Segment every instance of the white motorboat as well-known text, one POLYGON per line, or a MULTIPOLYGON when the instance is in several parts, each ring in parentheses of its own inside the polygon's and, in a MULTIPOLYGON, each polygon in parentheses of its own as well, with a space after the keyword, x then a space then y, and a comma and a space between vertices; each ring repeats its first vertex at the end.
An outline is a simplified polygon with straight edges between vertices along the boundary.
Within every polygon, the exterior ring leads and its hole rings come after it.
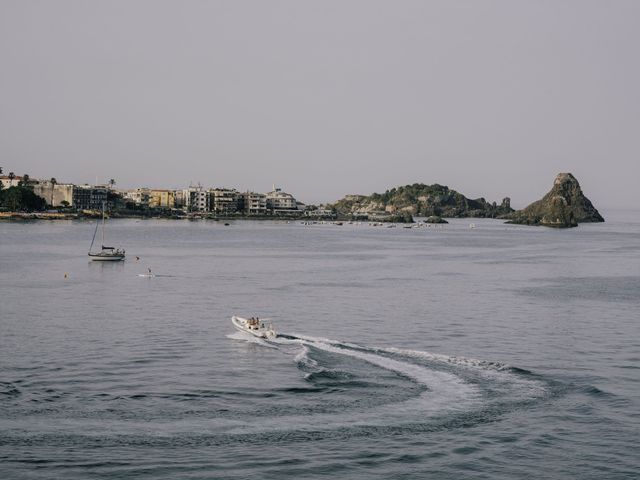
POLYGON ((231 316, 232 323, 236 329, 242 332, 248 333, 256 337, 268 339, 275 338, 277 335, 275 329, 271 324, 265 325, 264 320, 262 320, 257 317, 252 317, 248 319, 237 316, 231 316))

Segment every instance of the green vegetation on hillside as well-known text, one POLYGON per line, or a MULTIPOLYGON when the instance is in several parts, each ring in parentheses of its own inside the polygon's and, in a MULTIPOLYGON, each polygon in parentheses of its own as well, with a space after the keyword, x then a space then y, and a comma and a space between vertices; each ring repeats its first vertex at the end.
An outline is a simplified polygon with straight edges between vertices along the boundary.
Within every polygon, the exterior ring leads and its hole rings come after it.
POLYGON ((470 199, 460 193, 445 186, 437 184, 430 185, 416 183, 414 184, 393 188, 381 194, 375 192, 369 196, 355 195, 348 195, 331 206, 340 214, 368 213, 379 211, 384 211, 389 213, 404 212, 418 216, 469 217, 496 217, 508 214, 513 211, 510 207, 510 200, 506 197, 500 205, 487 202, 484 198, 470 199))
POLYGON ((46 201, 34 193, 32 188, 21 183, 19 185, 10 187, 5 189, 0 186, 0 206, 3 210, 16 212, 21 211, 31 212, 32 211, 43 211, 46 207, 46 201))

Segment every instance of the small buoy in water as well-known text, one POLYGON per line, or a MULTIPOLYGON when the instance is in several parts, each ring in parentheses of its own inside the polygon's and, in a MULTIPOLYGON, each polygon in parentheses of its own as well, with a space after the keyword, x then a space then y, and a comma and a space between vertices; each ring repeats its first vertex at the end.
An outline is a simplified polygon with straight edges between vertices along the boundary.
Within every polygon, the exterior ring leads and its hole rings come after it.
POLYGON ((64 273, 64 277, 65 279, 69 276, 68 275, 67 273, 64 273))

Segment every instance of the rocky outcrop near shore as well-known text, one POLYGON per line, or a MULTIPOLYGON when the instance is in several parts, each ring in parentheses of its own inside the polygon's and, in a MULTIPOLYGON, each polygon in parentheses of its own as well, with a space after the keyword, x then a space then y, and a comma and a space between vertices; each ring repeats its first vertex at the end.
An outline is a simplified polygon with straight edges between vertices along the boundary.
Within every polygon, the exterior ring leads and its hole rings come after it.
POLYGON ((425 223, 434 224, 447 224, 448 222, 441 217, 439 216, 430 216, 426 219, 422 221, 425 223))
POLYGON ((487 202, 484 198, 470 199, 449 187, 437 184, 430 185, 420 184, 412 184, 391 189, 382 194, 375 193, 368 196, 362 195, 348 195, 330 206, 340 215, 345 216, 353 215, 398 214, 406 213, 413 216, 430 217, 472 217, 495 218, 504 216, 512 213, 509 198, 505 198, 500 205, 487 202))
POLYGON ((604 219, 590 201, 583 193, 577 179, 570 173, 561 173, 556 176, 552 189, 541 199, 520 210, 514 212, 507 217, 511 220, 507 223, 545 226, 561 228, 574 227, 583 222, 604 222, 604 219))

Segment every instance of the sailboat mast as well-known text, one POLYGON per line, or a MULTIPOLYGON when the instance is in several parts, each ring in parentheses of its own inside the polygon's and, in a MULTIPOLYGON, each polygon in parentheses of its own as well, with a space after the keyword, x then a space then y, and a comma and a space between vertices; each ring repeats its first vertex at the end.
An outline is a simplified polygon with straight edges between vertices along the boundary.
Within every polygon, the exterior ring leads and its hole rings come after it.
POLYGON ((102 205, 102 240, 101 244, 103 248, 104 247, 105 231, 105 202, 103 202, 102 205))
POLYGON ((96 235, 98 230, 99 224, 99 220, 97 220, 91 244, 88 252, 90 255, 94 244, 96 235))

